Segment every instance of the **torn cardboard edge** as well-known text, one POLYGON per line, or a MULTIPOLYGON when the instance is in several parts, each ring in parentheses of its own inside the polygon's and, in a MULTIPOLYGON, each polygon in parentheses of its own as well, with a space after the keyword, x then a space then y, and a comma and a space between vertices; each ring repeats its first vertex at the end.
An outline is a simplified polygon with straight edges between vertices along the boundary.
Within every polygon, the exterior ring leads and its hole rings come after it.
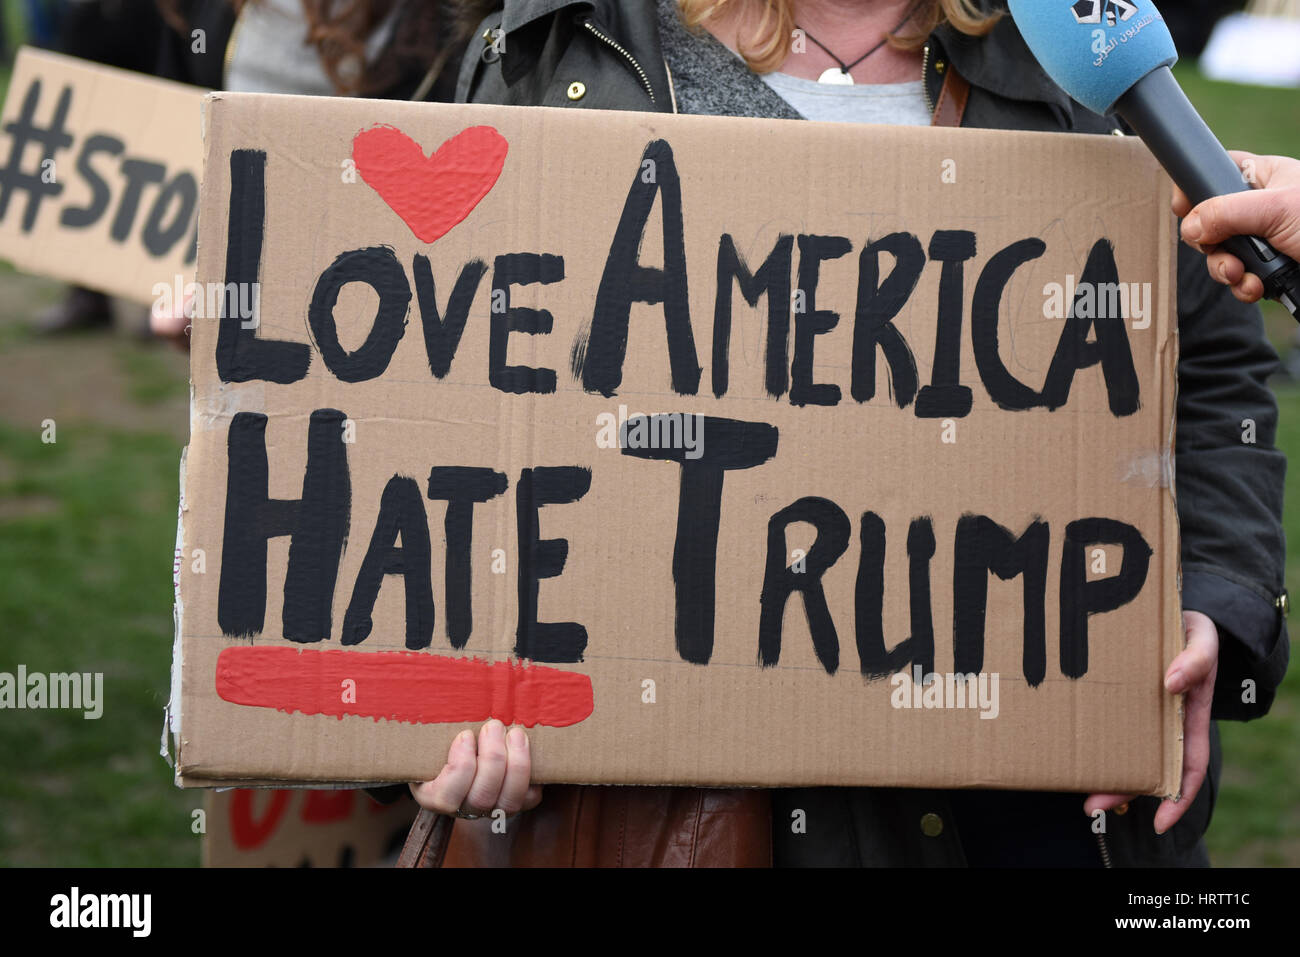
POLYGON ((1184 646, 1181 600, 1182 589, 1180 524, 1177 508, 1176 477, 1176 444, 1177 410, 1180 383, 1178 373, 1180 346, 1178 312, 1177 245, 1181 240, 1177 219, 1172 212, 1172 186, 1167 177, 1160 201, 1168 200, 1162 240, 1159 246, 1160 264, 1169 289, 1170 331, 1160 357, 1164 365, 1164 375, 1172 384, 1161 418, 1168 423, 1162 459, 1162 477, 1168 475, 1168 482, 1161 485, 1166 491, 1162 497, 1164 518, 1173 528, 1172 540, 1180 544, 1180 548, 1165 554, 1164 574, 1174 581, 1177 603, 1168 617, 1173 621, 1165 629, 1161 692, 1165 703, 1162 739, 1165 743, 1166 758, 1160 798, 1181 800, 1184 749, 1185 695, 1170 696, 1163 688, 1163 672, 1184 646))

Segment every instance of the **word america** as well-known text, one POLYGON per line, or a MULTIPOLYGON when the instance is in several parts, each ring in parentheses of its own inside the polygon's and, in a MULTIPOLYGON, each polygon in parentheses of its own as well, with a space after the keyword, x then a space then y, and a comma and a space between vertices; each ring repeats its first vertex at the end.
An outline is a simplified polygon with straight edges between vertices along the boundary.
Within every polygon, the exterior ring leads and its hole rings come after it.
MULTIPOLYGON (((927 243, 903 230, 869 242, 860 250, 848 393, 859 404, 877 396, 877 354, 884 356, 892 402, 922 418, 963 417, 972 411, 972 389, 961 382, 964 271, 978 253, 974 231, 936 230, 927 243), (931 382, 921 386, 913 347, 894 323, 914 293, 928 261, 941 264, 931 382)), ((659 172, 648 182, 639 175, 633 180, 595 293, 590 325, 572 345, 572 371, 586 392, 614 396, 623 382, 632 308, 637 302, 662 307, 672 390, 680 395, 698 395, 702 374, 688 294, 684 223, 679 176, 667 141, 650 142, 642 156, 659 172), (639 259, 656 196, 662 201, 663 267, 647 267, 639 259)), ((851 253, 854 244, 844 236, 782 234, 758 269, 749 267, 730 233, 718 239, 712 341, 712 393, 719 398, 729 391, 733 297, 737 287, 750 307, 768 303, 763 370, 765 392, 797 406, 835 406, 844 399, 841 385, 813 381, 817 340, 840 324, 842 315, 816 302, 822 265, 851 253)), ((1043 383, 1037 388, 1016 378, 999 355, 999 313, 1004 292, 1017 270, 1046 253, 1044 240, 1029 236, 993 253, 980 270, 970 307, 970 330, 977 373, 990 398, 1003 410, 1056 409, 1066 405, 1076 372, 1100 364, 1112 416, 1128 416, 1139 409, 1139 386, 1124 316, 1092 301, 1071 305, 1043 383)), ((312 340, 327 370, 341 382, 356 383, 381 377, 406 331, 413 284, 391 248, 376 246, 343 251, 317 278, 305 316, 312 340), (351 352, 342 345, 334 312, 340 293, 351 282, 369 285, 377 297, 376 311, 363 343, 351 352)), ((285 384, 305 378, 312 360, 313 344, 259 337, 256 322, 236 321, 244 306, 237 293, 259 283, 264 229, 266 152, 241 148, 230 153, 230 214, 226 253, 225 295, 216 351, 217 373, 224 382, 262 380, 285 384)), ((547 310, 510 306, 511 287, 562 282, 567 272, 562 254, 517 252, 495 257, 492 273, 487 379, 492 387, 509 394, 550 394, 558 388, 556 370, 506 364, 511 334, 550 335, 555 319, 547 310)), ((488 265, 478 258, 462 265, 441 312, 430 257, 415 253, 411 268, 429 370, 439 381, 449 374, 488 265)), ((1085 289, 1120 283, 1111 242, 1104 238, 1095 241, 1078 284, 1085 289)))

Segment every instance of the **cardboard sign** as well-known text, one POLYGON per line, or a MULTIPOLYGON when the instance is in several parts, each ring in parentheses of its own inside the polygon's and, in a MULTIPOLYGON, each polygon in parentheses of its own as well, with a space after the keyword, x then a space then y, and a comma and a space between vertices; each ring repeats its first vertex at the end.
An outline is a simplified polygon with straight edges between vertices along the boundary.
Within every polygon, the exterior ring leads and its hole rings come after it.
POLYGON ((400 850, 418 808, 408 800, 384 806, 357 790, 240 789, 209 792, 205 801, 207 825, 203 843, 203 865, 209 867, 376 867, 390 862, 400 850))
POLYGON ((953 785, 1170 793, 1181 762, 1179 702, 1161 690, 1163 671, 1181 645, 1176 514, 1170 486, 1176 363, 1171 186, 1137 140, 497 107, 451 106, 221 94, 209 98, 198 276, 226 319, 195 320, 191 438, 183 483, 176 714, 180 780, 426 780, 440 770, 453 735, 492 716, 529 727, 535 777, 542 782, 725 785, 953 785))
POLYGON ((182 296, 194 270, 201 159, 201 89, 29 48, 20 49, 4 105, 0 144, 0 256, 22 270, 67 281, 145 303, 154 303, 163 293, 182 296))

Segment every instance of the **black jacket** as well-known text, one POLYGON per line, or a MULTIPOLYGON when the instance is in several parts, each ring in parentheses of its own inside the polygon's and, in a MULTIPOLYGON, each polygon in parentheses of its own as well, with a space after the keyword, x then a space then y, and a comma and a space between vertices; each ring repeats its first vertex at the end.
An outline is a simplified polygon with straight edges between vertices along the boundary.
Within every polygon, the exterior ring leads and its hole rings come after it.
MULTIPOLYGON (((1281 610, 1286 547, 1280 522, 1286 458, 1274 447, 1278 410, 1266 382, 1278 359, 1264 335, 1260 313, 1208 278, 1203 256, 1181 243, 1178 257, 1179 377, 1176 442, 1176 491, 1182 538, 1182 607, 1206 613, 1219 627, 1221 642, 1213 717, 1248 721, 1267 712, 1286 668, 1290 647, 1281 610), (1255 444, 1242 441, 1245 419, 1255 422, 1255 444), (1253 682, 1254 700, 1243 694, 1244 682, 1253 682)), ((1158 800, 1139 798, 1126 815, 1107 814, 1107 838, 1094 842, 1079 796, 843 788, 798 789, 776 792, 774 812, 777 862, 791 864, 947 864, 1033 861, 1090 864, 1208 864, 1201 838, 1209 823, 1221 769, 1216 727, 1208 780, 1183 820, 1164 837, 1155 837, 1151 823, 1158 800), (1063 815, 1076 814, 1082 839, 1055 845, 1063 815), (789 823, 795 809, 806 811, 807 833, 792 839, 789 823)), ((578 2, 562 0, 509 0, 475 29, 459 71, 457 101, 672 112, 673 95, 659 42, 655 0, 578 2), (580 99, 568 95, 575 80, 586 86, 580 99)), ((933 32, 926 55, 925 89, 930 103, 936 102, 949 63, 973 85, 962 125, 970 127, 1111 134, 1119 123, 1088 111, 1061 91, 1033 60, 1012 20, 1004 18, 987 38, 968 37, 945 25, 933 32)))

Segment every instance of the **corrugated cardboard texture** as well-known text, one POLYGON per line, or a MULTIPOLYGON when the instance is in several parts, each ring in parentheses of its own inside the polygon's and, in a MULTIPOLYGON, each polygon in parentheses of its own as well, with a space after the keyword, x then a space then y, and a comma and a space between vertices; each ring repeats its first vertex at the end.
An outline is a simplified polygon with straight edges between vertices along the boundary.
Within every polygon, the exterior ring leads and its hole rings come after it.
POLYGON ((205 797, 206 827, 203 843, 203 864, 208 867, 375 867, 386 863, 400 848, 418 809, 410 801, 381 806, 362 791, 231 789, 211 792, 205 797))
MULTIPOLYGON (((218 321, 195 321, 191 436, 185 490, 179 779, 364 782, 431 778, 442 766, 451 737, 490 713, 537 721, 531 732, 534 778, 545 781, 700 785, 938 785, 1170 794, 1177 786, 1181 757, 1178 701, 1162 692, 1163 671, 1181 645, 1176 514, 1171 489, 1176 326, 1170 183, 1137 140, 671 116, 215 94, 210 100, 201 220, 199 280, 220 283, 254 274, 227 271, 228 241, 260 236, 260 313, 241 329, 226 319, 228 378, 217 373, 218 321), (676 411, 752 424, 743 442, 706 430, 702 455, 761 456, 775 429, 776 451, 765 463, 723 473, 715 561, 705 545, 714 482, 690 480, 688 520, 678 526, 686 450, 652 453, 609 445, 609 421, 676 411), (290 537, 269 538, 263 602, 257 532, 289 530, 286 509, 259 512, 238 495, 227 525, 228 482, 254 487, 261 444, 246 418, 232 439, 236 413, 263 414, 267 493, 273 501, 303 498, 310 416, 318 414, 318 461, 337 460, 340 441, 351 483, 347 539, 335 574, 310 540, 328 538, 349 496, 298 507, 298 553, 286 604, 290 537), (926 707, 888 672, 911 673, 906 650, 880 664, 912 631, 911 605, 931 609, 933 669, 951 674, 955 615, 986 605, 985 649, 977 668, 1000 679, 992 707, 926 707), (536 619, 585 628, 585 647, 563 647, 573 632, 540 635, 524 611, 523 647, 532 666, 506 675, 521 634, 520 536, 528 540, 528 469, 590 469, 590 488, 574 500, 537 509, 540 538, 568 542, 562 573, 538 582, 536 619), (428 628, 417 609, 409 621, 403 576, 386 573, 373 608, 373 628, 343 630, 386 488, 416 519, 401 539, 390 528, 375 547, 400 545, 409 561, 429 534, 432 643, 401 658, 428 628), (472 509, 472 628, 462 649, 448 635, 446 499, 428 496, 432 468, 491 468, 505 477, 472 509), (892 323, 906 341, 921 385, 958 381, 971 391, 968 413, 958 391, 926 391, 914 400, 867 336, 896 259, 863 249, 893 236, 902 262, 920 253, 915 290, 903 298, 892 323), (756 309, 731 276, 730 345, 714 334, 720 244, 725 234, 752 272, 785 242, 791 264, 771 268, 778 301, 790 296, 790 331, 768 363, 768 298, 756 309), (1040 521, 1043 639, 1026 652, 1025 574, 1002 580, 974 515, 1020 536, 1040 521), (1072 325, 1051 305, 1050 283, 1062 283, 1066 313, 1080 283, 1113 277, 1150 295, 1127 315, 1072 325), (454 285, 469 261, 485 268, 449 366, 430 369, 454 285), (1141 548, 1066 539, 1067 526, 1105 518, 1132 530, 1152 551, 1141 586, 1132 583, 1141 548), (411 297, 404 328, 386 365, 362 349, 383 302, 411 297), (333 307, 308 320, 319 279, 344 252, 388 247, 365 255, 333 307), (666 315, 685 275, 692 341, 670 369, 666 315), (554 370, 554 392, 515 394, 503 366, 554 370), (610 303, 638 288, 619 376, 610 303), (579 696, 548 692, 548 670, 591 678, 590 715, 579 696), (669 243, 665 266, 664 200, 679 181, 683 244, 669 243), (437 722, 478 681, 490 706, 466 720, 437 722), (1086 662, 1076 632, 1062 647, 1061 596, 1087 621, 1086 662), (301 612, 321 592, 302 582, 334 582, 327 629, 301 612), (915 580, 909 572, 908 539, 918 519, 935 540, 930 562, 918 522, 915 580), (261 366, 262 339, 307 344, 261 366), (716 565, 712 628, 702 592, 690 590, 716 565), (523 332, 536 319, 516 310, 547 310, 549 333, 523 332), (883 569, 862 560, 885 530, 883 569), (509 149, 481 132, 441 146, 470 127, 492 126, 509 149), (781 604, 781 584, 821 583, 781 604), (1086 362, 1099 334, 1111 368, 1086 362), (321 355, 332 313, 340 345, 321 355), (231 536, 252 536, 230 568, 231 536), (247 187, 231 210, 232 167, 247 187), (256 170, 264 169, 265 211, 259 215, 256 170), (494 320, 507 356, 491 355, 494 320), (1055 410, 1035 398, 1054 382, 1055 410), (394 692, 392 675, 422 674, 394 692)), ((583 484, 575 472, 557 473, 573 499, 583 484)), ((534 506, 546 496, 544 473, 533 473, 534 506)), ((554 572, 554 555, 534 556, 534 569, 554 572)))
POLYGON ((0 207, 0 256, 18 268, 145 303, 159 299, 158 283, 183 292, 195 270, 194 243, 202 153, 200 126, 201 89, 30 48, 20 49, 5 99, 0 146, 6 181, 4 206, 0 207))

